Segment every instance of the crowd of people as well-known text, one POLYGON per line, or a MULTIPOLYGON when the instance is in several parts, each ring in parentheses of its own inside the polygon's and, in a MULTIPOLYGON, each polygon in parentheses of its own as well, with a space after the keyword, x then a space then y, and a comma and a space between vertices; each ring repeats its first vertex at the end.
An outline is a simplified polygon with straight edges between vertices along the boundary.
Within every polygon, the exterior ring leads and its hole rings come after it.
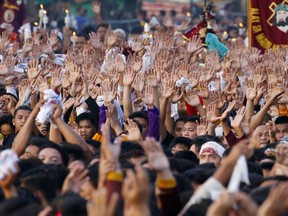
POLYGON ((24 33, 19 35, 18 40, 11 40, 12 32, 4 31, 0 37, 0 105, 1 109, 0 126, 1 139, 0 152, 0 215, 17 215, 110 216, 115 215, 136 216, 161 215, 165 216, 188 215, 222 216, 227 215, 252 216, 272 216, 288 215, 288 78, 287 47, 262 51, 245 46, 243 35, 232 39, 223 40, 220 32, 214 32, 222 42, 213 48, 196 34, 188 41, 183 39, 183 31, 158 25, 139 35, 129 35, 122 29, 112 29, 104 23, 99 23, 96 32, 90 32, 88 41, 83 35, 72 35, 73 30, 66 26, 61 29, 41 29, 25 40, 24 33), (229 52, 223 51, 224 46, 229 52))

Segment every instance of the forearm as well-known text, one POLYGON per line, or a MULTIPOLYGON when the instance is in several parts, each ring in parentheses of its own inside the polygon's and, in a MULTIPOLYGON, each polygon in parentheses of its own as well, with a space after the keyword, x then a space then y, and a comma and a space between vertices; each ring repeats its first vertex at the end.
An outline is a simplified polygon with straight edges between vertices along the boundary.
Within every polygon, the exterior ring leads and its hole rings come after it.
POLYGON ((57 127, 55 126, 57 125, 52 124, 50 125, 49 136, 49 140, 57 144, 59 144, 63 142, 62 138, 61 133, 57 127))
POLYGON ((168 99, 163 97, 161 101, 160 108, 160 132, 162 139, 164 136, 164 131, 166 131, 165 122, 166 116, 166 112, 168 101, 168 99))
POLYGON ((133 111, 132 107, 131 94, 132 91, 131 86, 124 86, 123 99, 123 105, 124 115, 124 119, 127 119, 129 116, 133 111))
POLYGON ((71 144, 76 144, 80 146, 84 151, 87 158, 89 161, 91 158, 91 153, 86 142, 80 137, 80 135, 67 125, 61 118, 57 118, 55 121, 55 124, 58 126, 59 130, 64 137, 67 142, 71 144))
POLYGON ((37 113, 34 109, 26 121, 24 125, 15 138, 13 143, 12 146, 12 150, 14 150, 19 157, 24 153, 25 149, 28 145, 28 142, 33 130, 34 126, 35 119, 38 112, 37 110, 37 113))
POLYGON ((228 127, 227 123, 225 118, 222 122, 221 120, 221 124, 224 134, 225 137, 229 134, 231 130, 229 126, 228 127))
POLYGON ((149 216, 151 215, 150 210, 148 204, 147 202, 147 204, 135 205, 127 203, 126 203, 124 207, 124 216, 149 216))
POLYGON ((248 122, 250 122, 252 117, 254 114, 254 104, 252 100, 247 100, 246 107, 245 121, 248 122))
POLYGON ((158 91, 158 87, 156 86, 157 87, 153 87, 153 91, 154 105, 155 107, 160 108, 159 95, 158 91))
POLYGON ((262 123, 265 115, 268 111, 271 105, 272 105, 271 102, 267 102, 257 114, 252 118, 251 119, 250 127, 250 131, 254 131, 256 128, 257 127, 262 123))

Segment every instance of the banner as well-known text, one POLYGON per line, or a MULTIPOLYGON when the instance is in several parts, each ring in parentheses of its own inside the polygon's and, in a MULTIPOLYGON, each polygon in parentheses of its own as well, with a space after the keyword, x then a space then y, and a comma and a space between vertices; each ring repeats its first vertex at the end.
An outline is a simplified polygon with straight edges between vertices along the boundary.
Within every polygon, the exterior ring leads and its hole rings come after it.
POLYGON ((263 51, 270 48, 276 49, 279 45, 288 45, 288 0, 248 0, 248 27, 249 31, 248 33, 249 39, 249 43, 251 47, 255 47, 263 51))

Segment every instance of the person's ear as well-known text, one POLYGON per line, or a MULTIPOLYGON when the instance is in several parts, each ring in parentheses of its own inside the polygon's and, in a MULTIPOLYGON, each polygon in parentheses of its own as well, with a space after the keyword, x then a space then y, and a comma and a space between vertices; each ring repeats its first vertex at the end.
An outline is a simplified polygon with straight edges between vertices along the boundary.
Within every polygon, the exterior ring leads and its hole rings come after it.
POLYGON ((15 118, 13 118, 12 121, 13 126, 15 126, 15 118))

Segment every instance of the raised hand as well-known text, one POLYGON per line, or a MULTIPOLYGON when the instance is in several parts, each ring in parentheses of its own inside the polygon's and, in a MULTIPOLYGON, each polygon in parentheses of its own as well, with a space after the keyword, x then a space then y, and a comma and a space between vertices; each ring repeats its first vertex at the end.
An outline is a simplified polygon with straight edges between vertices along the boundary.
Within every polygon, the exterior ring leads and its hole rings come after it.
POLYGON ((127 119, 127 123, 128 124, 124 123, 125 127, 125 129, 128 133, 128 135, 126 136, 129 141, 140 141, 142 140, 142 136, 139 128, 137 124, 133 120, 129 119, 127 119))
POLYGON ((107 37, 107 44, 110 48, 111 47, 116 43, 116 36, 114 32, 110 30, 108 30, 107 35, 108 39, 107 37))
POLYGON ((214 52, 209 53, 206 57, 208 65, 213 69, 213 71, 217 72, 221 70, 221 67, 220 58, 217 51, 212 51, 214 52))
POLYGON ((149 70, 147 74, 146 80, 147 84, 148 84, 153 87, 157 87, 157 74, 156 70, 153 69, 149 69, 149 70))
POLYGON ((199 82, 200 74, 197 72, 191 72, 190 74, 189 72, 188 78, 190 82, 191 88, 195 88, 197 86, 199 82))
POLYGON ((114 100, 117 96, 117 87, 116 83, 111 82, 104 85, 103 86, 103 93, 105 105, 106 104, 113 102, 114 100))
POLYGON ((58 67, 56 67, 52 69, 51 74, 51 85, 52 89, 56 89, 60 87, 62 85, 62 81, 61 80, 62 74, 61 72, 62 68, 58 67))
POLYGON ((255 98, 257 94, 256 89, 255 87, 254 89, 254 84, 253 80, 246 79, 246 96, 247 100, 249 100, 253 101, 255 98))
POLYGON ((187 103, 191 106, 197 107, 196 106, 200 105, 200 101, 199 97, 196 92, 195 90, 191 89, 187 89, 185 93, 184 94, 184 98, 187 103))
POLYGON ((146 213, 146 211, 148 208, 148 204, 150 196, 150 190, 149 179, 148 174, 144 171, 142 167, 138 166, 137 165, 135 169, 136 173, 135 173, 131 170, 127 170, 126 175, 126 177, 123 183, 122 190, 122 195, 125 201, 126 208, 124 209, 125 215, 141 215, 140 210, 142 213, 142 215, 147 215, 148 212, 149 215, 149 209, 146 213), (143 206, 144 207, 144 213, 143 210, 143 206), (137 212, 138 214, 135 213, 137 212))
POLYGON ((132 48, 133 51, 137 53, 143 50, 144 48, 143 43, 143 39, 139 37, 134 37, 132 48))
POLYGON ((199 88, 200 86, 198 93, 197 92, 198 96, 199 96, 204 99, 208 99, 209 95, 208 86, 208 82, 204 81, 200 81, 199 84, 199 88))
POLYGON ((124 86, 131 86, 135 78, 136 74, 133 69, 132 67, 128 66, 127 66, 124 72, 123 77, 123 82, 124 86))
POLYGON ((103 44, 101 43, 96 33, 92 32, 90 34, 89 32, 90 42, 91 40, 91 45, 94 49, 99 50, 101 49, 103 44))
POLYGON ((170 98, 175 91, 175 84, 173 80, 169 80, 163 89, 162 96, 167 99, 170 98))
MULTIPOLYGON (((138 74, 136 75, 134 80, 132 86, 135 90, 135 91, 139 92, 143 92, 144 86, 145 81, 144 74, 140 73, 136 73, 138 74)), ((124 75, 125 77, 125 74, 124 75)))
POLYGON ((38 81, 39 84, 38 85, 39 90, 43 95, 44 91, 49 89, 49 85, 47 79, 48 78, 44 78, 40 76, 37 81, 38 81))
POLYGON ((236 104, 236 101, 231 101, 233 102, 229 102, 229 104, 225 111, 223 112, 220 119, 221 121, 225 121, 228 117, 231 112, 234 108, 236 104))
POLYGON ((107 201, 108 199, 108 193, 106 188, 101 188, 94 192, 93 191, 92 199, 87 205, 87 210, 88 216, 113 216, 115 212, 119 198, 119 196, 117 193, 113 193, 111 198, 108 203, 107 201), (97 209, 97 211, 94 210, 97 209))
POLYGON ((182 63, 179 68, 179 72, 181 76, 182 77, 187 78, 188 76, 190 67, 189 64, 185 63, 182 63))
POLYGON ((240 128, 245 116, 246 112, 246 107, 244 106, 240 108, 236 113, 237 113, 235 117, 234 116, 234 120, 231 116, 230 118, 230 121, 231 127, 235 129, 236 128, 240 128))
MULTIPOLYGON (((87 181, 89 181, 89 177, 88 174, 89 172, 82 163, 76 163, 74 164, 73 165, 71 169, 70 167, 70 171, 69 173, 65 179, 63 183, 62 189, 62 193, 64 193, 70 191, 74 192, 75 193, 79 193, 80 191, 81 185, 87 181)), ((70 165, 71 167, 71 164, 70 165)))
POLYGON ((32 51, 33 49, 33 42, 32 38, 28 38, 30 39, 27 39, 23 46, 22 51, 22 52, 27 53, 32 51))
POLYGON ((44 40, 42 40, 40 44, 41 51, 46 54, 50 54, 53 53, 53 49, 51 45, 50 45, 48 41, 44 40))
POLYGON ((200 124, 198 121, 196 122, 197 126, 197 136, 199 136, 206 135, 208 131, 208 120, 204 117, 202 118, 200 118, 200 124))
POLYGON ((40 71, 38 69, 38 59, 33 59, 35 60, 30 60, 28 64, 28 70, 27 74, 29 79, 34 79, 38 76, 40 71))
POLYGON ((211 67, 212 68, 204 67, 206 68, 202 68, 201 77, 200 75, 200 80, 204 81, 208 81, 207 82, 211 80, 213 77, 215 73, 214 69, 211 67))
POLYGON ((217 117, 216 112, 216 104, 214 103, 210 103, 207 107, 206 117, 208 122, 212 123, 213 124, 219 120, 220 120, 221 117, 217 117))
POLYGON ((92 11, 96 14, 100 14, 101 12, 101 3, 98 1, 93 1, 92 4, 92 11))
POLYGON ((0 62, 0 75, 5 76, 9 75, 14 73, 14 66, 16 62, 15 58, 11 56, 7 56, 1 64, 0 62))
POLYGON ((145 85, 144 95, 142 99, 145 104, 149 107, 150 105, 150 107, 153 106, 154 102, 153 89, 153 87, 149 85, 147 85, 146 87, 145 85))
POLYGON ((193 54, 197 52, 198 51, 202 51, 202 43, 200 38, 196 36, 193 36, 191 40, 189 42, 187 48, 187 52, 191 54, 193 54))
POLYGON ((50 38, 47 32, 47 37, 48 43, 52 46, 50 47, 54 47, 57 46, 58 40, 57 38, 58 32, 57 30, 52 30, 50 36, 50 38))
POLYGON ((83 87, 83 81, 81 76, 79 75, 72 84, 71 86, 70 93, 71 96, 74 97, 79 93, 80 93, 83 87))
POLYGON ((7 31, 4 31, 0 36, 0 51, 4 52, 7 48, 10 42, 10 37, 7 31))
POLYGON ((80 74, 81 68, 80 66, 74 65, 73 66, 73 67, 68 70, 70 74, 69 80, 71 84, 72 83, 77 79, 77 78, 80 74))

